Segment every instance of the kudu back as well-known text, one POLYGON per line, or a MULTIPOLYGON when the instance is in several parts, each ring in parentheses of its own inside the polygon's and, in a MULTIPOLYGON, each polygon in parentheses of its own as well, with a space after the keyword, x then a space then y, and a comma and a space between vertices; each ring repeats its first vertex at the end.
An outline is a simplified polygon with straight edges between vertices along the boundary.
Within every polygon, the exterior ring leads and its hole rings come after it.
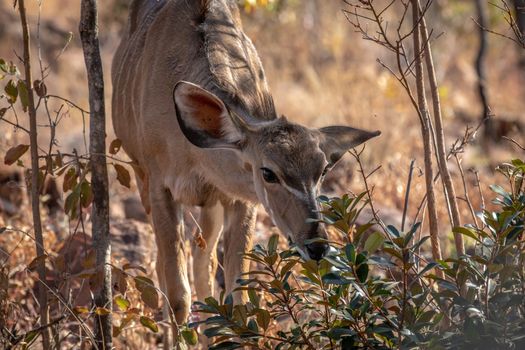
POLYGON ((195 248, 193 252, 195 289, 199 300, 212 294, 217 262, 215 257, 217 242, 222 231, 224 242, 224 263, 226 291, 231 292, 235 287, 235 279, 249 268, 240 255, 251 248, 257 205, 261 203, 280 230, 308 256, 319 261, 329 247, 323 242, 303 243, 310 239, 327 237, 324 228, 310 218, 318 218, 316 197, 325 174, 348 150, 379 134, 342 126, 310 129, 278 117, 259 57, 249 38, 243 33, 238 9, 235 0, 174 0, 170 1, 136 0, 131 5, 129 22, 114 58, 112 69, 113 91, 113 122, 116 135, 135 164, 134 169, 143 205, 151 217, 158 247, 157 272, 161 288, 165 291, 178 323, 184 322, 189 314, 191 299, 186 263, 183 211, 186 206, 201 206, 200 226, 207 245, 206 249, 195 248))

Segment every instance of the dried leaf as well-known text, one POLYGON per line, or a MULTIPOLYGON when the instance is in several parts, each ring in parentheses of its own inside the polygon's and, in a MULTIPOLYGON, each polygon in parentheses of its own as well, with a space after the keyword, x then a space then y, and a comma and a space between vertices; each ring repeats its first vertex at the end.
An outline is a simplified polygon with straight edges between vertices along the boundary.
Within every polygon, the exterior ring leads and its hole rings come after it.
POLYGON ((122 294, 124 294, 127 290, 127 283, 126 274, 121 270, 117 268, 113 268, 112 270, 113 286, 114 289, 122 294))
POLYGON ((205 250, 207 247, 207 243, 200 232, 197 232, 195 236, 194 237, 194 242, 196 246, 202 250, 205 250))
POLYGON ((40 80, 35 80, 33 83, 33 87, 37 95, 42 98, 46 96, 47 94, 47 88, 44 82, 40 80))
POLYGON ((152 280, 146 277, 142 276, 138 276, 134 278, 136 287, 141 294, 141 298, 145 304, 149 307, 153 309, 157 309, 159 304, 158 293, 156 289, 152 280))
POLYGON ((48 257, 48 255, 46 253, 35 258, 29 263, 28 268, 30 270, 34 271, 36 268, 45 263, 45 261, 48 257))
POLYGON ((262 309, 258 309, 256 315, 258 324, 265 330, 267 329, 269 325, 271 320, 271 316, 269 312, 266 310, 262 309))
POLYGON ((11 165, 15 163, 18 159, 28 151, 29 147, 29 145, 22 144, 11 148, 7 152, 4 159, 4 163, 7 165, 11 165))
POLYGON ((81 306, 77 306, 73 308, 73 311, 77 314, 84 314, 89 313, 89 309, 87 307, 81 306))
POLYGON ((109 149, 109 153, 115 155, 120 150, 122 143, 120 139, 114 139, 110 144, 109 149))
POLYGON ((114 167, 117 173, 117 179, 121 185, 126 186, 124 187, 130 188, 130 182, 131 178, 129 172, 126 168, 119 164, 114 164, 114 167))
POLYGON ((143 267, 135 264, 127 263, 123 265, 122 268, 124 271, 130 269, 135 269, 140 271, 144 273, 145 274, 147 274, 147 270, 143 267))
POLYGON ((74 167, 70 167, 66 173, 64 177, 63 186, 63 192, 66 192, 72 189, 76 184, 78 175, 75 168, 74 167))

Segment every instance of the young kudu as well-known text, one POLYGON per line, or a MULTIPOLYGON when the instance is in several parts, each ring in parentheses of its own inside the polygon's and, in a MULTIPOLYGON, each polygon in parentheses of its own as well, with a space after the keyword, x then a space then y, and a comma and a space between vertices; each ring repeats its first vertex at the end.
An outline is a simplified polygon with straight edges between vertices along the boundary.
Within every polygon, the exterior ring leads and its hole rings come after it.
POLYGON ((224 241, 224 263, 226 291, 231 292, 240 273, 247 271, 248 265, 240 256, 252 246, 251 238, 254 230, 256 206, 261 203, 280 230, 310 257, 319 261, 327 251, 327 244, 320 242, 304 244, 309 239, 327 237, 323 227, 310 218, 319 218, 316 199, 324 175, 350 149, 379 134, 343 126, 310 129, 277 116, 258 55, 250 40, 242 31, 238 9, 235 0, 136 0, 132 3, 129 21, 113 62, 113 122, 116 135, 135 164, 134 168, 143 205, 151 216, 158 248, 157 271, 161 287, 166 293, 178 324, 185 321, 190 311, 191 293, 187 274, 183 212, 185 206, 201 206, 200 226, 207 244, 205 251, 198 248, 193 250, 195 288, 199 300, 212 294, 217 263, 215 250, 221 231, 224 241))

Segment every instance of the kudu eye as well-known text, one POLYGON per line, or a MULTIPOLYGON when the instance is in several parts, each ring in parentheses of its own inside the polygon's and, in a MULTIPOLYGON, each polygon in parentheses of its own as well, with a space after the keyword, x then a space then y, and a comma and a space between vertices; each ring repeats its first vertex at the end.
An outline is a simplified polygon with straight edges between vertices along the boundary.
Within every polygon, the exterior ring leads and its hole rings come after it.
POLYGON ((278 183, 279 181, 275 173, 269 169, 267 168, 261 168, 262 172, 263 178, 267 183, 278 183))

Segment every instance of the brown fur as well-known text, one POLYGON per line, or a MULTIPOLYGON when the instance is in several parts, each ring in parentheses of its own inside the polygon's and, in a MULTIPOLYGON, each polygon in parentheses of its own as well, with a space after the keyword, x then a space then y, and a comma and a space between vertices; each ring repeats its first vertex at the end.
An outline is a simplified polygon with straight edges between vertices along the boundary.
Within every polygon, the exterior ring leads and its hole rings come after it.
MULTIPOLYGON (((280 230, 317 259, 326 252, 326 243, 304 245, 307 239, 327 237, 324 229, 317 223, 307 220, 318 216, 316 199, 324 170, 334 165, 345 151, 379 134, 346 127, 336 127, 314 130, 290 122, 284 118, 278 118, 261 63, 254 46, 242 30, 239 12, 235 0, 192 1, 188 0, 135 0, 131 6, 130 21, 114 58, 112 69, 113 91, 113 123, 115 131, 125 150, 132 159, 143 204, 151 216, 158 248, 157 271, 160 286, 166 293, 177 324, 185 322, 190 309, 191 293, 186 269, 183 212, 185 206, 202 205, 199 223, 207 244, 205 249, 193 248, 195 289, 199 300, 211 294, 217 262, 215 249, 220 235, 224 237, 224 264, 226 292, 231 292, 240 273, 247 271, 249 267, 240 255, 251 248, 257 204, 262 203, 280 230), (263 168, 271 168, 279 179, 276 183, 265 181, 263 168)), ((234 293, 234 298, 244 298, 244 294, 234 293)))

